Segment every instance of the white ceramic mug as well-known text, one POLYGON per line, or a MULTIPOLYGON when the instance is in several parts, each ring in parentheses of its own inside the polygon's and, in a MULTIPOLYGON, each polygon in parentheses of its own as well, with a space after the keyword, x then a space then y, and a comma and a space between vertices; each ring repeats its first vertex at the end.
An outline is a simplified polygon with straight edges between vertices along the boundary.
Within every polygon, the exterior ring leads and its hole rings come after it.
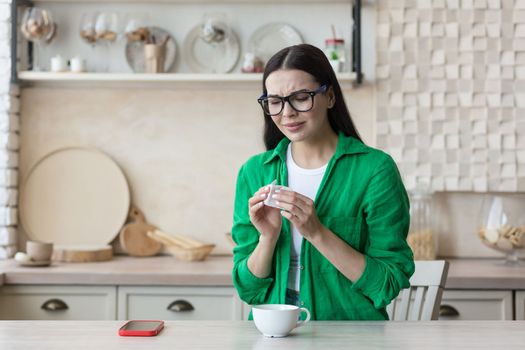
POLYGON ((37 262, 46 261, 50 261, 52 256, 53 250, 53 243, 42 242, 36 241, 26 241, 26 253, 33 261, 37 262))
POLYGON ((70 68, 72 72, 83 72, 87 69, 86 68, 85 60, 80 57, 76 56, 70 59, 70 68))
POLYGON ((264 304, 260 305, 252 306, 252 310, 254 322, 258 330, 266 337, 285 337, 294 329, 302 326, 310 320, 310 312, 305 308, 300 308, 294 305, 280 304, 264 304), (299 316, 302 311, 306 314, 306 319, 303 321, 299 321, 299 316))
POLYGON ((51 58, 51 71, 54 72, 63 72, 67 71, 68 67, 67 66, 67 60, 66 60, 62 57, 59 55, 57 55, 51 58))

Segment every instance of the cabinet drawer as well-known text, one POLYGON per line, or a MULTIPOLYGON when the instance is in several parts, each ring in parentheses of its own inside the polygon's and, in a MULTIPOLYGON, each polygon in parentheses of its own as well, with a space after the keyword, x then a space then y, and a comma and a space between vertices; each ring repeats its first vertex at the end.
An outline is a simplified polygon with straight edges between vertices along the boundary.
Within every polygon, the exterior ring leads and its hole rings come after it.
POLYGON ((118 319, 149 319, 172 320, 242 320, 242 306, 240 301, 237 297, 234 289, 229 287, 118 287, 118 319))
POLYGON ((21 320, 25 319, 38 320, 114 320, 116 316, 116 288, 100 286, 57 286, 25 285, 23 286, 4 286, 0 288, 0 319, 9 320, 21 320))
POLYGON ((512 291, 462 290, 445 290, 442 299, 440 311, 440 320, 513 320, 513 306, 512 291))

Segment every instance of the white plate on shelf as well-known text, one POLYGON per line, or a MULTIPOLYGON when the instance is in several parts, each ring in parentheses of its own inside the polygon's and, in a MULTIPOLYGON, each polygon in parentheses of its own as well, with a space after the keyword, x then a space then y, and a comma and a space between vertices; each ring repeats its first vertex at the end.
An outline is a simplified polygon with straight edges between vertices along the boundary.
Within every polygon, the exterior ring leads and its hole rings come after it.
POLYGON ((280 50, 286 47, 304 43, 303 39, 300 33, 295 28, 288 24, 284 23, 269 23, 258 28, 250 37, 247 48, 248 52, 252 52, 257 57, 262 60, 264 64, 276 53, 280 50))
POLYGON ((184 41, 183 50, 186 62, 191 70, 196 73, 228 73, 234 68, 239 58, 240 52, 240 45, 239 40, 234 31, 230 27, 229 34, 221 43, 207 43, 200 37, 202 25, 200 24, 190 30, 184 41))
MULTIPOLYGON (((125 51, 126 61, 134 73, 144 73, 146 68, 145 64, 144 47, 144 42, 140 41, 127 41, 125 51)), ((160 43, 167 35, 169 38, 166 44, 166 55, 164 67, 164 72, 170 72, 174 64, 177 52, 177 46, 175 40, 167 30, 159 27, 152 26, 147 28, 152 36, 153 34, 160 43)))

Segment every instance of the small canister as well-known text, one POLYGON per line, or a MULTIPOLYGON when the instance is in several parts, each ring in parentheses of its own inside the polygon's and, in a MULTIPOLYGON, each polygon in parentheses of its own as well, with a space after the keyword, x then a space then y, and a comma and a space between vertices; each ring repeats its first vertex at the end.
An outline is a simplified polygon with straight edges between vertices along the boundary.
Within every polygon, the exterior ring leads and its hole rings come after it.
POLYGON ((346 68, 346 52, 345 43, 344 39, 338 38, 330 38, 325 40, 325 47, 324 51, 333 68, 336 73, 344 71, 346 68))
POLYGON ((51 71, 54 72, 64 72, 68 70, 67 61, 66 59, 59 55, 57 55, 51 58, 51 71))
POLYGON ((70 63, 70 68, 71 72, 84 72, 86 71, 86 67, 85 60, 82 58, 78 56, 74 56, 76 57, 71 58, 70 63))
POLYGON ((166 51, 166 46, 163 44, 144 44, 145 64, 145 71, 148 73, 163 73, 164 71, 166 51))

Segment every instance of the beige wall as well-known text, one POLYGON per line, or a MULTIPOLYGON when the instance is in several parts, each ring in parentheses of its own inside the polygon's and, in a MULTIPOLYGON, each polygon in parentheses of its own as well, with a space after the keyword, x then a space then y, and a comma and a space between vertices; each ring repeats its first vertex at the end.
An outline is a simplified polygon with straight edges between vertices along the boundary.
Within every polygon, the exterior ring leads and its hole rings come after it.
MULTIPOLYGON (((231 250, 223 236, 230 230, 236 174, 240 165, 252 155, 263 151, 262 132, 262 116, 255 99, 259 96, 258 83, 242 89, 217 88, 201 89, 146 89, 30 88, 22 89, 20 176, 24 179, 30 167, 46 154, 61 147, 82 145, 98 148, 113 158, 122 167, 130 185, 132 202, 142 209, 149 222, 168 232, 184 233, 200 239, 218 244, 217 254, 231 250)), ((373 140, 373 88, 346 90, 347 100, 356 122, 365 140, 373 140)))
MULTIPOLYGON (((241 164, 250 156, 263 150, 261 114, 254 98, 259 92, 256 86, 248 86, 245 90, 235 89, 227 92, 213 88, 204 90, 154 89, 133 89, 27 88, 22 91, 20 177, 24 178, 32 165, 47 153, 58 148, 74 145, 93 146, 110 155, 123 169, 131 186, 132 201, 144 211, 148 221, 166 231, 183 233, 218 244, 217 254, 231 251, 223 234, 230 230, 236 172, 241 164)), ((476 257, 502 255, 483 246, 476 235, 483 194, 463 192, 436 193, 434 215, 436 232, 439 238, 439 253, 443 256, 476 257)), ((361 134, 368 144, 374 145, 375 98, 373 85, 366 84, 356 89, 345 90, 349 108, 361 134)))

